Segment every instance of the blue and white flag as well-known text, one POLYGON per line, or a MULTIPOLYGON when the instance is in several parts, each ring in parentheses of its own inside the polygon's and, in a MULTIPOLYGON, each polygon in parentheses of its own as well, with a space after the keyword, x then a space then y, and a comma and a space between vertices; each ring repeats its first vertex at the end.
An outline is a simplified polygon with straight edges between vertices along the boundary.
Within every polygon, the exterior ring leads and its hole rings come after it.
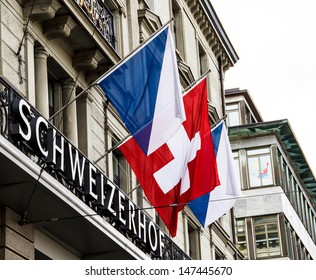
POLYGON ((209 193, 189 203, 189 206, 201 224, 205 227, 211 224, 230 210, 234 205, 237 198, 241 196, 241 190, 239 177, 237 175, 237 171, 235 166, 227 132, 224 122, 222 120, 212 131, 212 136, 214 148, 215 151, 219 178, 221 184, 209 193))
POLYGON ((125 125, 146 155, 150 154, 168 141, 180 127, 185 118, 185 114, 176 59, 175 50, 169 24, 156 34, 136 51, 117 65, 97 82, 119 114, 125 125))

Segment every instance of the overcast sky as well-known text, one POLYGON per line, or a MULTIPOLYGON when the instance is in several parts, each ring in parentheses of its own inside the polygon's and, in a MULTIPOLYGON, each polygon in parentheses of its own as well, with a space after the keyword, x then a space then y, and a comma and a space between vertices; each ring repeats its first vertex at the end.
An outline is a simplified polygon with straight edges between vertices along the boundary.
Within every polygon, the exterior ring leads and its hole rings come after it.
POLYGON ((247 89, 265 121, 288 119, 303 152, 315 176, 316 172, 316 134, 315 127, 316 115, 315 96, 316 86, 316 0, 304 0, 298 1, 286 0, 210 0, 227 34, 239 57, 239 60, 234 67, 229 69, 226 73, 225 82, 225 89, 234 88, 247 89))

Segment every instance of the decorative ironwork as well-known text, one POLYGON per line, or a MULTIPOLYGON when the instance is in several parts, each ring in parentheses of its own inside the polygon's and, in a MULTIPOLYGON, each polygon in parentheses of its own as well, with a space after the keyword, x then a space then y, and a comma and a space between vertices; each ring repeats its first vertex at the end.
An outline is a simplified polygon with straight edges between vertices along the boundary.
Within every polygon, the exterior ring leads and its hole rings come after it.
POLYGON ((163 254, 162 255, 162 259, 167 260, 188 260, 192 259, 172 241, 169 237, 165 236, 164 236, 163 240, 164 244, 163 254))
POLYGON ((105 5, 102 0, 75 0, 85 13, 90 19, 101 33, 109 44, 115 49, 116 47, 116 41, 114 29, 114 17, 107 7, 105 5))

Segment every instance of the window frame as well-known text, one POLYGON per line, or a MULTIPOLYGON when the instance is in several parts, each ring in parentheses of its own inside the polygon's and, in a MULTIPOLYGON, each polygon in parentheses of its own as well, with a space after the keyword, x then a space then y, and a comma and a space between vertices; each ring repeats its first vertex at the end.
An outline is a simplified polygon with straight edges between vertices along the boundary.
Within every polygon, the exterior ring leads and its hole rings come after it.
POLYGON ((261 188, 270 187, 275 185, 275 181, 273 163, 270 147, 257 147, 255 148, 251 148, 246 150, 246 157, 247 175, 248 185, 249 189, 261 188), (263 176, 259 177, 260 184, 255 185, 254 186, 252 182, 254 182, 251 178, 250 160, 257 158, 259 164, 258 164, 260 168, 257 170, 262 174, 267 168, 267 172, 271 173, 268 180, 270 180, 266 183, 264 183, 264 179, 263 176), (262 170, 261 159, 261 158, 265 157, 269 158, 268 166, 267 164, 262 170))
POLYGON ((281 257, 283 253, 282 252, 282 242, 280 226, 279 215, 265 215, 263 216, 254 217, 252 218, 252 222, 254 245, 254 250, 256 259, 265 259, 270 258, 281 257), (260 227, 264 226, 265 241, 266 243, 267 252, 265 256, 259 256, 258 253, 258 249, 256 235, 256 227, 260 227), (271 236, 269 239, 269 233, 273 232, 275 231, 269 231, 268 227, 272 225, 276 225, 277 229, 277 235, 278 235, 277 239, 273 237, 273 240, 278 240, 279 246, 279 254, 271 254, 274 252, 271 252, 269 243, 270 245, 271 236), (275 218, 275 220, 270 222, 263 222, 256 224, 256 219, 268 219, 270 218, 275 218))

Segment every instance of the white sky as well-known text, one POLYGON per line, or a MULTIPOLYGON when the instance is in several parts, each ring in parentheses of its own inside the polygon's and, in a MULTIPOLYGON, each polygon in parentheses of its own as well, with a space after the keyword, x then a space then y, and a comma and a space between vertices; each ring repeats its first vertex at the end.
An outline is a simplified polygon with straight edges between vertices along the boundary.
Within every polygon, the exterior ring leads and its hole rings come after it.
POLYGON ((315 99, 316 82, 316 1, 312 0, 222 0, 210 0, 227 34, 239 57, 239 61, 226 72, 225 83, 225 89, 234 88, 247 89, 262 116, 265 121, 288 119, 298 142, 315 176, 316 176, 316 133, 315 129, 316 113, 315 99))

